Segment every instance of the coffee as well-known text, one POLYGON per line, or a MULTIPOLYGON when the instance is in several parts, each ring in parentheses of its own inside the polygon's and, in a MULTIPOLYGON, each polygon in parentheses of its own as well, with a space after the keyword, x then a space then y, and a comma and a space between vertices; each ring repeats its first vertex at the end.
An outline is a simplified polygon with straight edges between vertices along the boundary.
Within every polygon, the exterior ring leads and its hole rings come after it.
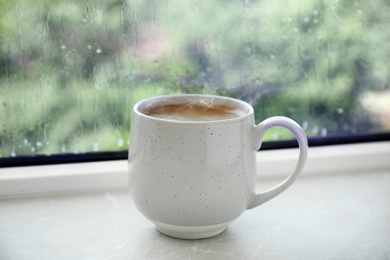
POLYGON ((239 117, 245 114, 245 112, 239 108, 227 105, 217 105, 194 103, 180 103, 176 104, 168 104, 156 106, 142 112, 145 114, 153 117, 181 121, 211 121, 229 119, 239 117))

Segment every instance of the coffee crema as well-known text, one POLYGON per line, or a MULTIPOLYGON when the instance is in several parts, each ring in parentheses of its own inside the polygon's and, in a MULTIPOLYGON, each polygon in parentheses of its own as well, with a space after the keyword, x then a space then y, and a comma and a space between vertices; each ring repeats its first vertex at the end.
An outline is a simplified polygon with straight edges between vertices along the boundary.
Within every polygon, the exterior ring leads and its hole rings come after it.
POLYGON ((242 116, 246 114, 244 111, 236 107, 225 105, 197 104, 199 103, 178 103, 176 104, 172 104, 158 105, 142 112, 147 115, 158 118, 181 121, 214 121, 219 120, 230 119, 242 116))

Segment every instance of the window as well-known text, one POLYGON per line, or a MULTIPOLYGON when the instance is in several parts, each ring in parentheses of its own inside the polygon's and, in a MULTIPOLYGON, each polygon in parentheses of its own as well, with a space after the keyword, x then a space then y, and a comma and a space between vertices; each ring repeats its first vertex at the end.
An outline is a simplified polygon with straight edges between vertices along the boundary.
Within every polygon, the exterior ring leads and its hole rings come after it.
MULTIPOLYGON (((390 32, 387 28, 390 21, 390 4, 383 0, 366 1, 328 0, 303 1, 295 0, 261 1, 214 0, 210 1, 99 0, 93 1, 12 0, 0 2, 0 108, 0 165, 40 164, 41 163, 125 158, 127 153, 132 107, 137 101, 152 96, 176 93, 206 93, 226 95, 245 100, 254 106, 257 122, 274 115, 283 115, 293 118, 305 129, 312 145, 364 140, 390 140, 390 32)), ((268 133, 265 148, 291 145, 291 135, 276 127, 268 133)))

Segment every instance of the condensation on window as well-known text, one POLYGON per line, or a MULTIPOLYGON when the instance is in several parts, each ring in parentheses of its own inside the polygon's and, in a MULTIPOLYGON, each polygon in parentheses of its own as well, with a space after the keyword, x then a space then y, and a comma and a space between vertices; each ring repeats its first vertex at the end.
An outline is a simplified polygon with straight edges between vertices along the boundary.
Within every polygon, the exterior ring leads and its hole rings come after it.
MULTIPOLYGON (((230 96, 244 100, 253 105, 257 122, 271 116, 282 115, 290 117, 299 122, 309 136, 323 137, 359 133, 374 133, 390 130, 390 29, 390 4, 384 0, 363 1, 319 0, 308 1, 292 0, 259 1, 249 0, 174 1, 140 0, 52 1, 46 0, 12 0, 0 2, 0 157, 40 154, 77 153, 125 150, 128 146, 132 106, 138 101, 148 97, 176 93, 206 93, 230 96)), ((275 128, 266 135, 268 141, 292 138, 288 132, 275 128)))

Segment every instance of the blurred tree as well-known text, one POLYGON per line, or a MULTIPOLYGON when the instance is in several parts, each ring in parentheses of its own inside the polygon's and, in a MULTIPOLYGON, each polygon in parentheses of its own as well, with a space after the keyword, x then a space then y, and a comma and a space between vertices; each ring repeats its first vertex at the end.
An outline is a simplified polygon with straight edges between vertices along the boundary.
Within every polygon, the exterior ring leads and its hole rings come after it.
POLYGON ((368 91, 381 91, 390 88, 390 46, 390 32, 387 28, 390 20, 390 2, 381 0, 367 1, 328 0, 304 1, 279 0, 271 1, 232 1, 220 0, 197 2, 190 0, 177 1, 135 0, 54 1, 44 0, 0 0, 0 108, 0 156, 14 156, 21 154, 76 152, 126 149, 130 126, 131 106, 139 100, 151 96, 172 93, 216 93, 244 99, 254 105, 257 121, 273 115, 286 115, 302 123, 309 135, 346 134, 378 130, 376 118, 360 105, 360 96, 368 91))
MULTIPOLYGON (((273 115, 284 115, 292 117, 301 122, 309 122, 314 129, 322 128, 322 134, 338 134, 370 131, 377 128, 375 116, 362 109, 359 97, 367 91, 389 88, 390 69, 387 61, 390 54, 388 46, 390 31, 384 29, 389 20, 390 8, 389 3, 385 1, 368 2, 364 1, 298 1, 280 0, 278 1, 211 1, 201 4, 195 4, 190 1, 182 1, 173 8, 166 9, 161 5, 153 8, 162 12, 155 14, 156 20, 163 21, 163 26, 169 29, 176 45, 183 47, 175 51, 182 64, 184 58, 193 72, 187 75, 185 82, 180 78, 168 78, 172 85, 182 91, 195 92, 215 91, 243 99, 254 105, 258 121, 273 115), (185 86, 177 86, 178 82, 184 82, 185 86)), ((308 134, 319 135, 319 130, 308 134)))

